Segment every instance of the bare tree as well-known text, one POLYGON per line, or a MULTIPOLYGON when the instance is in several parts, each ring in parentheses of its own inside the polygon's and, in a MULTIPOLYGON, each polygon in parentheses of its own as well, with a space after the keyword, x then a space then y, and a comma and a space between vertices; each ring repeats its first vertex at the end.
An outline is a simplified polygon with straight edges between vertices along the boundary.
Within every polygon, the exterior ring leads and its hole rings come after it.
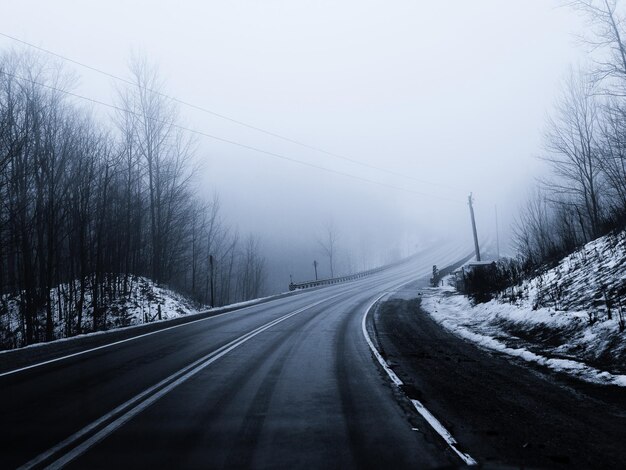
POLYGON ((262 291, 265 277, 265 260, 260 253, 260 242, 259 238, 253 235, 248 235, 240 257, 240 261, 238 273, 238 282, 239 298, 242 300, 247 300, 259 297, 262 291))
POLYGON ((618 216, 622 215, 626 209, 626 108, 622 102, 613 99, 603 108, 602 119, 600 124, 599 147, 599 157, 598 162, 608 189, 608 202, 611 213, 618 216))
POLYGON ((323 233, 317 240, 320 247, 324 255, 329 258, 330 278, 334 278, 336 265, 335 265, 337 250, 337 244, 339 236, 338 230, 333 219, 331 217, 325 224, 323 233))
POLYGON ((172 271, 173 257, 181 254, 177 251, 181 225, 177 224, 182 216, 181 206, 188 198, 187 192, 193 169, 189 166, 193 155, 194 147, 194 140, 184 134, 177 124, 178 112, 172 101, 165 97, 161 90, 163 86, 155 67, 149 65, 144 57, 134 57, 131 61, 131 73, 135 87, 118 94, 124 114, 118 118, 118 123, 124 126, 121 130, 124 136, 132 135, 130 143, 143 163, 147 185, 150 224, 151 266, 152 278, 158 283, 167 280, 172 271))
POLYGON ((590 45, 592 50, 603 49, 608 49, 609 53, 607 58, 595 60, 596 65, 592 73, 593 78, 596 83, 608 81, 605 93, 626 96, 626 46, 623 41, 623 33, 624 17, 617 12, 618 0, 571 0, 564 4, 585 14, 592 31, 592 35, 584 37, 583 41, 590 45))
POLYGON ((521 208, 520 213, 514 225, 514 234, 517 251, 526 259, 532 263, 540 263, 549 256, 553 249, 553 240, 551 230, 551 217, 550 208, 544 194, 540 190, 536 190, 527 201, 525 206, 521 208))
POLYGON ((593 92, 593 85, 581 77, 572 74, 566 84, 565 92, 557 106, 556 117, 549 120, 545 147, 547 152, 543 159, 549 163, 556 178, 543 182, 555 196, 554 201, 564 200, 574 202, 580 206, 588 225, 587 240, 599 234, 601 218, 600 183, 600 172, 598 162, 598 151, 596 137, 598 129, 598 113, 597 102, 593 92))

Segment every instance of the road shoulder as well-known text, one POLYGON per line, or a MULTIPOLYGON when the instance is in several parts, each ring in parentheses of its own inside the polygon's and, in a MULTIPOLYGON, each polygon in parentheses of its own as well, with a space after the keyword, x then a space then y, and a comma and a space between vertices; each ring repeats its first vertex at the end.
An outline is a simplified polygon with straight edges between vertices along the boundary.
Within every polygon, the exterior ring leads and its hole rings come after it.
POLYGON ((570 378, 557 376, 548 370, 528 366, 497 352, 483 350, 445 330, 420 308, 419 290, 425 285, 415 283, 406 286, 376 308, 373 327, 381 354, 404 383, 404 389, 408 396, 422 402, 475 458, 487 464, 556 468, 581 467, 589 468, 626 466, 626 458, 621 451, 621 444, 626 438, 625 397, 611 388, 580 383, 570 378))

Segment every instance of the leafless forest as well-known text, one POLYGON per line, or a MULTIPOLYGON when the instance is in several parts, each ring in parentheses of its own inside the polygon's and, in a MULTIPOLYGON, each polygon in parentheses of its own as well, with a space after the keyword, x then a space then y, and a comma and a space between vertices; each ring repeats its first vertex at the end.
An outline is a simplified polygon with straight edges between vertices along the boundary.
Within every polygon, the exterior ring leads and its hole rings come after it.
POLYGON ((625 227, 626 213, 626 81, 626 51, 624 47, 624 25, 616 10, 617 2, 606 1, 598 2, 580 0, 567 3, 588 19, 589 33, 581 39, 590 50, 606 52, 605 59, 592 62, 588 68, 573 70, 564 85, 561 96, 545 130, 545 147, 541 157, 548 165, 551 173, 539 181, 533 195, 522 209, 516 225, 517 246, 524 261, 534 266, 555 260, 585 243, 612 230, 625 227))
POLYGON ((219 305, 257 297, 263 292, 264 261, 260 253, 258 238, 241 235, 222 221, 218 196, 208 203, 197 196, 194 184, 195 141, 183 130, 176 105, 161 92, 162 83, 154 69, 142 58, 133 59, 130 74, 134 85, 116 89, 116 109, 98 118, 88 104, 79 106, 70 94, 75 77, 65 72, 58 62, 23 50, 13 50, 0 55, 0 295, 0 316, 19 308, 18 334, 5 338, 8 347, 55 339, 55 324, 63 324, 63 337, 107 327, 107 302, 131 295, 139 275, 186 293, 201 305, 219 305))

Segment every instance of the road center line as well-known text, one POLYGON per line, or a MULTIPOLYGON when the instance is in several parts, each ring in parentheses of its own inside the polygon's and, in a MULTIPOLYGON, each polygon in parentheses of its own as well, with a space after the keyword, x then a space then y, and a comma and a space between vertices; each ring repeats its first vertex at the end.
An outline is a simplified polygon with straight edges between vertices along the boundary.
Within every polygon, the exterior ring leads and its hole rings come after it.
MULTIPOLYGON (((443 439, 462 461, 467 465, 477 465, 477 461, 468 454, 458 449, 458 443, 451 434, 431 412, 418 400, 407 397, 411 402, 416 410, 443 439)), ((368 332, 366 324, 368 314, 373 307, 384 297, 390 293, 386 292, 379 296, 368 305, 362 318, 362 332, 374 356, 385 371, 395 386, 399 387, 403 385, 402 381, 395 373, 381 355, 374 345, 368 332)))
POLYGON ((57 454, 80 441, 100 427, 105 427, 60 457, 45 468, 55 469, 63 467, 79 456, 158 400, 211 364, 257 335, 278 324, 296 315, 327 301, 347 293, 342 292, 313 303, 275 319, 235 339, 223 346, 209 353, 120 405, 113 410, 75 433, 52 448, 36 457, 19 468, 20 470, 30 469, 51 459, 57 454))

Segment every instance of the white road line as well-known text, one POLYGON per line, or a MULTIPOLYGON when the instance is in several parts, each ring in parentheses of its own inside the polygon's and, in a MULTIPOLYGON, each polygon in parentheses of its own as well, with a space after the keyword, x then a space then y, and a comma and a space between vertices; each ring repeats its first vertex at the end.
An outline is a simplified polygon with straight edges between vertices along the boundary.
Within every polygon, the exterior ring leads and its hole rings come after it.
POLYGON ((383 358, 375 347, 367 331, 366 322, 367 314, 374 305, 381 299, 389 293, 385 292, 378 297, 367 307, 362 319, 362 330, 365 338, 372 352, 389 377, 396 386, 400 386, 404 383, 401 380, 394 372, 383 358))
POLYGON ((31 469, 52 457, 83 438, 112 419, 114 419, 102 429, 76 447, 70 450, 45 468, 55 469, 63 467, 92 447, 152 404, 202 370, 228 353, 264 331, 296 315, 327 301, 345 294, 347 292, 341 292, 282 316, 255 329, 233 340, 227 344, 208 354, 139 394, 69 437, 52 448, 36 457, 19 468, 19 470, 31 469))
POLYGON ((114 342, 75 353, 63 356, 24 367, 5 372, 0 374, 0 378, 6 376, 14 374, 53 363, 62 361, 67 359, 110 347, 142 338, 156 334, 196 323, 213 319, 224 315, 243 311, 260 305, 264 305, 279 299, 275 299, 267 302, 252 305, 232 310, 196 320, 160 329, 114 342))
MULTIPOLYGON (((457 448, 458 443, 446 428, 425 407, 422 403, 417 400, 409 398, 411 402, 417 411, 444 440, 448 445, 459 457, 467 465, 477 465, 477 461, 468 454, 461 451, 457 448)), ((390 292, 385 292, 372 301, 366 309, 362 319, 362 332, 373 354, 379 363, 383 368, 393 383, 398 387, 404 384, 390 367, 375 347, 367 330, 366 322, 368 314, 373 307, 378 302, 390 292)))
POLYGON ((458 443, 445 427, 441 423, 439 420, 432 415, 419 400, 411 399, 412 403, 418 412, 431 426, 446 442, 453 451, 463 460, 466 465, 477 465, 477 461, 473 459, 470 455, 461 451, 457 447, 458 443))

